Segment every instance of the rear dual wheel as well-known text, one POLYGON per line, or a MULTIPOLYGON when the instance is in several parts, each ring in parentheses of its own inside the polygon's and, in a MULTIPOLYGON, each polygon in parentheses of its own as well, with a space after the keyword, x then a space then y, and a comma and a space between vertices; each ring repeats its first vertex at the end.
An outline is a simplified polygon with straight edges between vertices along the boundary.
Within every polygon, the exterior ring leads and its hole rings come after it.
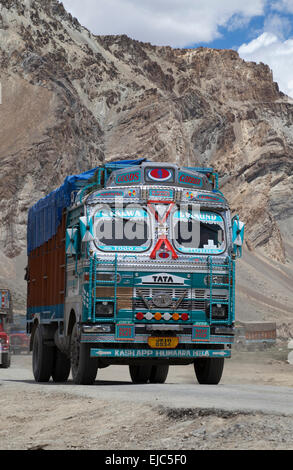
POLYGON ((43 329, 41 325, 38 325, 34 334, 33 347, 32 362, 33 374, 36 382, 48 382, 52 374, 54 362, 54 347, 45 344, 44 335, 43 329))
POLYGON ((52 376, 53 382, 66 382, 70 372, 70 359, 55 346, 46 344, 44 337, 44 333, 41 325, 38 325, 35 332, 33 344, 32 364, 34 377, 37 382, 48 382, 52 376))
POLYGON ((130 365, 129 368, 130 375, 133 383, 140 384, 149 383, 147 382, 154 383, 164 383, 167 377, 169 369, 169 365, 130 365))
POLYGON ((59 350, 55 345, 46 344, 44 332, 42 325, 38 325, 35 332, 33 344, 33 351, 32 360, 33 372, 36 382, 48 382, 52 376, 53 382, 66 382, 69 376, 71 367, 73 382, 77 384, 93 384, 97 373, 97 360, 90 358, 90 354, 89 345, 80 343, 79 331, 76 323, 73 328, 71 339, 70 358, 59 350))
POLYGON ((54 382, 66 382, 69 376, 70 372, 71 365, 70 358, 59 350, 58 348, 55 348, 55 356, 54 358, 52 374, 52 378, 54 382))

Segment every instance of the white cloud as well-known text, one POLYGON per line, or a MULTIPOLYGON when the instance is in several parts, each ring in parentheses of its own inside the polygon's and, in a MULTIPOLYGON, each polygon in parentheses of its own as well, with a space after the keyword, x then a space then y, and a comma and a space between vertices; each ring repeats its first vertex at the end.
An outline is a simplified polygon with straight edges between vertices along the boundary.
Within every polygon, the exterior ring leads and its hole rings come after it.
POLYGON ((265 32, 258 37, 247 44, 243 44, 238 50, 240 57, 247 61, 262 62, 268 65, 273 72, 274 81, 278 83, 280 90, 293 98, 293 38, 291 39, 284 40, 273 33, 265 32))
POLYGON ((278 82, 281 91, 293 97, 293 38, 285 40, 290 35, 291 25, 285 14, 293 12, 293 0, 145 0, 62 0, 66 9, 72 13, 86 27, 96 35, 112 35, 125 34, 132 38, 157 45, 169 45, 175 47, 185 47, 204 42, 209 43, 221 36, 219 27, 223 27, 230 31, 248 27, 250 19, 256 16, 263 16, 264 22, 263 33, 248 43, 242 45, 239 49, 240 55, 244 60, 267 63, 273 71, 274 80, 278 82))
POLYGON ((273 34, 265 32, 258 37, 247 44, 243 44, 238 50, 239 54, 241 54, 241 58, 244 55, 248 56, 253 54, 257 54, 259 51, 264 49, 276 42, 278 41, 278 37, 273 34))
POLYGON ((283 38, 288 37, 291 31, 292 25, 291 27, 291 23, 289 20, 286 16, 281 16, 277 14, 270 14, 265 18, 263 30, 266 32, 272 33, 276 35, 280 38, 283 38))
POLYGON ((280 12, 287 13, 293 13, 293 1, 291 0, 278 0, 273 2, 271 8, 280 12))
POLYGON ((97 35, 118 34, 126 34, 132 38, 158 45, 170 45, 174 47, 182 47, 201 42, 209 42, 219 37, 219 26, 227 26, 231 28, 231 24, 247 25, 249 19, 255 16, 264 14, 264 8, 267 0, 150 0, 82 0, 63 0, 64 7, 74 15, 81 23, 97 35))

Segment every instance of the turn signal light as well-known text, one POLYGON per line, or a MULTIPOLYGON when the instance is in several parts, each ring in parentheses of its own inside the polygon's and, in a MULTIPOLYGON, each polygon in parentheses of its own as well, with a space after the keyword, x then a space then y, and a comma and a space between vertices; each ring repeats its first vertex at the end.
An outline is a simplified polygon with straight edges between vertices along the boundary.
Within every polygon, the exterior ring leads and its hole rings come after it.
POLYGON ((156 312, 154 316, 155 320, 161 320, 162 316, 160 312, 156 312))

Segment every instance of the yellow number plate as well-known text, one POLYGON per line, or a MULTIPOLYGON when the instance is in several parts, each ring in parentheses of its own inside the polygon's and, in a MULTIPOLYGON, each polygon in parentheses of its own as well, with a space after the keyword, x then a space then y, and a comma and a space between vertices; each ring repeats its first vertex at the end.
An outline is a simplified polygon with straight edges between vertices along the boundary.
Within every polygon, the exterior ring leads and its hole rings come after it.
POLYGON ((148 339, 148 343, 151 348, 174 348, 178 345, 179 339, 178 337, 149 337, 148 339))

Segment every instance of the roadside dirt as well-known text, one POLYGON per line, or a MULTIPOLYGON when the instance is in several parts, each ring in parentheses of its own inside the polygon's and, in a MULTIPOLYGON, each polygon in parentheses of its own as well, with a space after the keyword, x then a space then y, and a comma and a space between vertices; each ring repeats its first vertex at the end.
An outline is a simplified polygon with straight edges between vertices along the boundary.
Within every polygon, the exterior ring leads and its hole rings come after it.
MULTIPOLYGON (((1 382, 4 372, 0 369, 0 407, 1 411, 0 430, 0 448, 4 450, 27 449, 63 450, 78 449, 130 450, 147 449, 165 450, 264 449, 293 449, 293 417, 278 415, 268 415, 260 413, 232 412, 214 409, 200 409, 200 402, 197 408, 189 409, 169 408, 168 403, 164 406, 132 403, 109 402, 106 395, 103 401, 93 398, 68 395, 60 385, 60 392, 50 392, 35 390, 29 384, 33 383, 31 371, 31 356, 14 356, 9 381, 1 382), (20 379, 16 373, 20 368, 25 370, 27 380, 20 379)), ((291 387, 293 392, 293 365, 286 363, 287 350, 283 348, 258 352, 243 352, 235 351, 231 360, 226 361, 222 384, 238 384, 269 385, 291 387)), ((168 383, 196 383, 191 366, 170 368, 168 383)), ((98 372, 103 380, 118 380, 118 376, 113 377, 111 367, 98 372)), ((128 372, 125 367, 120 378, 129 382, 128 372)))

